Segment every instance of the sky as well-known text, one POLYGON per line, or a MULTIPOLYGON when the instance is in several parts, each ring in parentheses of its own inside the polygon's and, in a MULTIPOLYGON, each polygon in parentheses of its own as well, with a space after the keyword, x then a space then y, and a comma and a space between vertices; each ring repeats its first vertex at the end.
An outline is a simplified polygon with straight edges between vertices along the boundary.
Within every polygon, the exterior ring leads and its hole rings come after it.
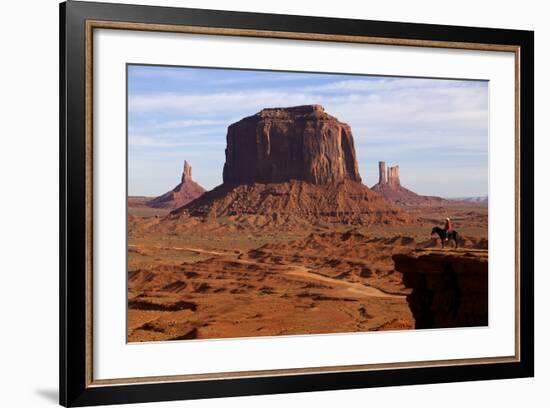
POLYGON ((450 197, 484 196, 488 190, 488 81, 479 81, 271 71, 133 65, 128 65, 128 195, 156 196, 172 189, 179 183, 185 159, 193 166, 193 179, 208 190, 222 183, 222 171, 225 160, 226 134, 229 125, 264 108, 316 104, 324 106, 326 112, 352 127, 359 169, 364 184, 370 187, 378 181, 378 161, 385 161, 387 166, 399 165, 402 185, 420 194, 450 197))

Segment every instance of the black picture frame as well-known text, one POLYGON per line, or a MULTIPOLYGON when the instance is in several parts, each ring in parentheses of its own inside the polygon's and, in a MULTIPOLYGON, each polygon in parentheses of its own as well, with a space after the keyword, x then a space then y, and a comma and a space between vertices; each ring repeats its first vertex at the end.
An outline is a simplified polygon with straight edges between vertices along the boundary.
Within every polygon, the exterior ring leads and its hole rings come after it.
POLYGON ((526 377, 534 377, 534 33, 530 31, 374 21, 175 8, 68 1, 60 5, 60 238, 60 403, 65 406, 78 406, 129 403, 329 390, 526 377), (521 206, 519 217, 519 244, 521 248, 519 263, 519 360, 505 363, 448 365, 361 371, 355 371, 205 380, 95 386, 87 381, 87 308, 91 300, 87 291, 85 269, 87 252, 86 219, 86 56, 86 22, 91 20, 256 30, 275 32, 310 33, 329 35, 364 36, 375 38, 504 45, 519 47, 519 129, 521 140, 517 162, 520 168, 519 195, 521 206))

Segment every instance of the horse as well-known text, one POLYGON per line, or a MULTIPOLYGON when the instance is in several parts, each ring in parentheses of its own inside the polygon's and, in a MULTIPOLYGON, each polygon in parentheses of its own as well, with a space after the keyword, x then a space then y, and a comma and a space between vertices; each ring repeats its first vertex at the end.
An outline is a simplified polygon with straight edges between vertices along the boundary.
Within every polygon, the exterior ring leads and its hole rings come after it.
MULTIPOLYGON (((445 239, 447 235, 446 231, 438 226, 437 226, 432 229, 431 234, 431 235, 436 234, 438 235, 441 241, 441 245, 443 249, 445 246, 445 239)), ((450 240, 454 240, 455 246, 455 250, 458 246, 458 234, 456 230, 452 230, 454 231, 449 232, 447 238, 450 240)))

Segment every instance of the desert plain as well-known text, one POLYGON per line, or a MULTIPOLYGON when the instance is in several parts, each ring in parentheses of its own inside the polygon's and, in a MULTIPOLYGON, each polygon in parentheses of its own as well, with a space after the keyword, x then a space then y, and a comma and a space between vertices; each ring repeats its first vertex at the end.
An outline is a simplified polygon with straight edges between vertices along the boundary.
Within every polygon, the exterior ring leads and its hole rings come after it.
POLYGON ((185 163, 180 184, 162 197, 128 197, 128 341, 134 342, 339 333, 487 325, 488 206, 486 200, 455 200, 419 195, 401 186, 398 167, 387 168, 381 161, 379 183, 371 188, 363 184, 357 169, 351 130, 316 104, 301 107, 269 109, 229 126, 227 138, 226 161, 223 171, 224 184, 208 192, 196 183, 189 163, 185 163), (431 233, 434 226, 442 226, 446 217, 450 217, 459 234, 458 247, 450 240, 443 247, 438 236, 431 233))

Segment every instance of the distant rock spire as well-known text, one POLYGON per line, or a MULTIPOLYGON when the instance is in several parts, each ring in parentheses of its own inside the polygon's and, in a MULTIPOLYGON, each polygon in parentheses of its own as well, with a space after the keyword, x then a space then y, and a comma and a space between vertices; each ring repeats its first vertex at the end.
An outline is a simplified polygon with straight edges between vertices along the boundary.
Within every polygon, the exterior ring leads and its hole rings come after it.
POLYGON ((227 135, 226 159, 223 172, 224 183, 230 185, 258 183, 283 183, 297 180, 319 185, 341 183, 346 180, 361 182, 351 127, 325 112, 321 105, 304 105, 284 108, 266 108, 256 114, 229 125, 227 135))
POLYGON ((182 183, 186 182, 187 181, 191 181, 192 179, 192 168, 190 164, 185 160, 184 161, 184 165, 182 179, 182 183))
POLYGON ((154 208, 162 208, 173 209, 178 208, 188 203, 201 196, 206 190, 192 179, 192 167, 185 159, 183 167, 183 173, 181 177, 181 182, 173 189, 147 202, 147 206, 154 208))
POLYGON ((397 165, 392 167, 388 167, 387 172, 387 183, 391 186, 400 186, 399 170, 399 166, 397 165))
POLYGON ((379 184, 385 184, 387 183, 386 172, 386 166, 385 161, 379 161, 379 184))
POLYGON ((386 163, 383 161, 379 161, 379 179, 378 184, 383 185, 387 184, 395 187, 400 186, 399 169, 398 165, 394 166, 390 166, 386 168, 386 163))

